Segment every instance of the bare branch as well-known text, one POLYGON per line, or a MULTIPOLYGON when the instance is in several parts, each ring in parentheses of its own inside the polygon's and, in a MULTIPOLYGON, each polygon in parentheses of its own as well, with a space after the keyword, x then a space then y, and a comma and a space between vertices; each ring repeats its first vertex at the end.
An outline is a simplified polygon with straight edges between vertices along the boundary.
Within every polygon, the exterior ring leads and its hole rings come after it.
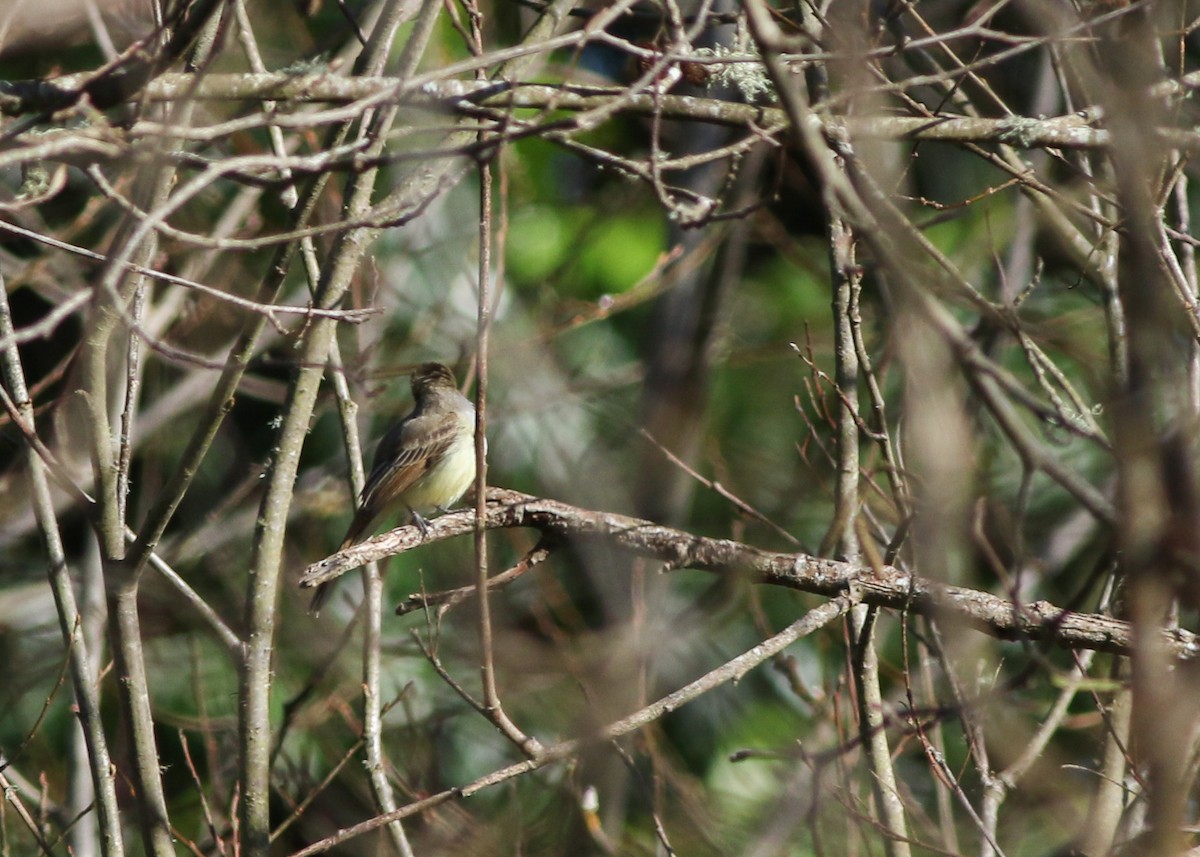
MULTIPOLYGON (((1043 601, 1016 603, 982 591, 935 583, 887 565, 878 569, 805 555, 772 553, 725 539, 710 539, 649 522, 612 513, 580 509, 566 504, 496 487, 488 489, 487 528, 533 527, 548 537, 560 539, 596 539, 639 555, 657 559, 672 569, 696 569, 831 597, 847 592, 857 593, 863 603, 939 616, 958 621, 999 638, 1052 643, 1067 647, 1128 655, 1133 644, 1129 623, 1106 616, 1073 612, 1043 601)), ((300 586, 308 588, 333 579, 361 565, 473 530, 468 512, 454 512, 429 523, 426 539, 415 526, 404 526, 372 538, 308 566, 301 578, 300 586)), ((1175 658, 1190 659, 1200 653, 1200 642, 1191 632, 1176 630, 1162 633, 1162 645, 1175 658)))

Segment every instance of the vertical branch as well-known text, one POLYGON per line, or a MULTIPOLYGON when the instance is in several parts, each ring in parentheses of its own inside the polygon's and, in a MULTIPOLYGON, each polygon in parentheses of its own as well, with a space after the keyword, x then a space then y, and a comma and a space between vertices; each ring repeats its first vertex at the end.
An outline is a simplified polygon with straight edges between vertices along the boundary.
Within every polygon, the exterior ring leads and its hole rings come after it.
MULTIPOLYGON (((133 573, 138 573, 151 556, 188 489, 233 403, 235 394, 251 361, 259 351, 269 320, 264 313, 255 313, 248 319, 230 350, 219 378, 190 438, 179 463, 158 493, 158 499, 148 514, 130 554, 128 564, 133 573)), ((257 302, 264 305, 276 302, 282 294, 292 259, 298 248, 311 247, 311 239, 292 239, 281 245, 272 257, 265 276, 254 297, 257 302)), ((320 173, 305 185, 294 208, 290 228, 296 231, 302 230, 311 223, 318 201, 330 178, 330 173, 320 173)), ((324 141, 326 149, 341 145, 350 129, 348 121, 333 129, 324 141)), ((311 263, 315 271, 315 257, 311 263)))
POLYGON ((1083 854, 1107 854, 1112 850, 1119 830, 1127 792, 1126 779, 1132 709, 1132 692, 1123 688, 1116 692, 1107 710, 1103 712, 1106 733, 1097 787, 1092 798, 1080 845, 1083 854))
MULTIPOLYGON (((1192 241, 1178 241, 1179 265, 1189 302, 1194 306, 1200 302, 1200 285, 1196 265, 1196 251, 1192 241)), ((1191 223, 1189 201, 1189 179, 1186 172, 1181 171, 1174 183, 1172 190, 1175 216, 1179 232, 1184 235, 1191 235, 1191 223)), ((1200 415, 1200 346, 1193 340, 1189 345, 1188 378, 1188 388, 1190 392, 1189 410, 1193 416, 1200 415)))
MULTIPOLYGON (((269 846, 268 792, 269 788, 271 660, 277 593, 285 525, 301 447, 306 433, 319 382, 319 368, 327 361, 335 328, 328 319, 316 319, 307 330, 298 355, 299 371, 289 390, 279 433, 278 451, 268 473, 252 555, 246 619, 249 635, 240 680, 239 744, 242 786, 241 833, 246 857, 265 854, 269 846)), ((364 249, 377 230, 359 226, 338 235, 317 289, 316 304, 328 308, 336 305, 345 293, 364 249)), ((399 186, 378 204, 377 211, 405 211, 424 202, 461 174, 454 159, 420 164, 400 181, 399 186)), ((376 169, 370 168, 348 180, 343 216, 350 222, 361 221, 369 209, 376 169)), ((562 23, 571 0, 554 0, 527 34, 525 42, 534 44, 550 36, 562 23)), ((395 114, 395 106, 382 109, 366 129, 363 157, 369 160, 383 150, 384 135, 395 114)), ((388 51, 391 33, 382 18, 355 70, 360 74, 388 51)), ((539 55, 532 52, 501 65, 497 75, 519 75, 530 68, 539 55)), ((451 148, 474 137, 473 130, 448 134, 443 143, 451 148)), ((415 66, 420 45, 405 58, 415 66)))
MULTIPOLYGON (((382 639, 384 584, 378 563, 370 563, 364 579, 364 608, 365 614, 363 644, 363 739, 368 777, 377 807, 381 813, 393 813, 397 807, 394 793, 387 772, 382 742, 383 728, 381 680, 382 639)), ((412 857, 413 852, 401 820, 397 819, 387 825, 387 831, 397 852, 404 857, 412 857)), ((355 478, 361 483, 363 477, 360 454, 354 468, 355 478)), ((347 434, 347 447, 356 446, 357 437, 347 434)), ((345 412, 352 413, 354 409, 346 408, 345 412)), ((345 378, 335 371, 337 377, 345 378)), ((349 406, 354 403, 347 399, 349 406)))
MULTIPOLYGON (((89 811, 96 800, 96 791, 91 774, 91 759, 86 731, 81 721, 72 732, 68 763, 69 777, 66 806, 70 815, 78 819, 72 826, 68 834, 68 842, 74 857, 96 857, 99 842, 97 814, 89 811)), ((89 659, 89 670, 94 675, 100 675, 107 617, 104 588, 103 565, 98 546, 93 539, 87 546, 88 554, 81 560, 79 576, 80 631, 89 659)))
MULTIPOLYGON (((363 605, 365 613, 363 644, 363 742, 369 781, 380 813, 390 813, 396 809, 395 795, 388 777, 382 745, 383 725, 383 707, 381 674, 384 583, 379 563, 373 562, 364 567, 364 596, 363 605)), ((356 418, 358 407, 351 397, 343 367, 338 341, 335 336, 330 343, 329 376, 334 389, 347 457, 350 463, 351 497, 359 497, 365 483, 361 444, 356 418)), ((398 854, 411 857, 413 852, 400 818, 386 825, 398 854)), ((302 239, 302 255, 313 286, 319 281, 314 245, 310 236, 302 239)))
MULTIPOLYGON (((852 293, 857 290, 860 274, 856 269, 854 239, 850 226, 834 213, 829 224, 830 257, 833 291, 832 309, 834 326, 835 392, 840 401, 837 423, 837 477, 835 500, 836 507, 834 529, 827 538, 836 540, 839 559, 855 563, 860 559, 861 551, 856 526, 859 504, 859 471, 858 427, 859 413, 858 383, 859 369, 851 311, 852 293)), ((860 606, 851 611, 852 616, 859 617, 860 606)))
POLYGON ((416 73, 421 59, 432 35, 442 4, 439 0, 423 0, 408 40, 405 44, 397 64, 397 76, 403 81, 416 73))
MULTIPOLYGON (((131 328, 127 333, 127 342, 125 358, 126 381, 120 427, 119 449, 117 467, 117 491, 116 500, 119 518, 123 523, 128 521, 127 504, 133 445, 133 427, 138 406, 142 375, 141 366, 141 341, 137 331, 131 328)), ((144 277, 140 277, 135 289, 130 313, 133 324, 140 325, 144 315, 148 287, 144 277)))
MULTIPOLYGON (((267 69, 261 57, 245 5, 245 0, 234 0, 233 9, 237 23, 238 37, 251 70, 255 73, 265 73, 267 69)), ((298 201, 298 194, 289 169, 284 168, 279 171, 280 178, 286 180, 281 196, 282 201, 290 208, 294 208, 298 201)), ((277 157, 283 158, 287 152, 282 131, 278 124, 273 122, 268 124, 267 129, 272 150, 277 157)), ((277 105, 275 101, 267 100, 260 105, 261 112, 268 118, 275 113, 277 105)), ((311 247, 311 236, 304 239, 311 247)))
MULTIPOLYGON (((479 245, 476 346, 477 350, 476 418, 475 435, 476 477, 473 496, 475 511, 474 545, 480 645, 480 668, 484 711, 500 731, 532 758, 541 751, 540 742, 520 730, 504 711, 496 685, 494 655, 494 641, 488 582, 488 556, 485 501, 487 480, 486 452, 488 353, 492 307, 491 277, 493 229, 493 184, 491 163, 486 154, 479 164, 480 188, 479 245)), ((481 14, 475 2, 468 2, 473 47, 478 53, 483 50, 481 14)), ((488 138, 485 130, 477 135, 481 143, 488 138)))
MULTIPOLYGON (((474 488, 475 522, 474 539, 476 583, 481 653, 480 666, 484 707, 495 716, 504 716, 495 682, 493 638, 488 587, 488 564, 485 496, 487 482, 486 439, 488 360, 488 344, 491 308, 490 281, 492 228, 492 179, 490 162, 482 161, 479 168, 480 192, 478 290, 476 347, 477 351, 477 379, 475 400, 476 416, 475 432, 476 478, 474 488)), ((472 16, 473 26, 477 26, 476 16, 472 16)))
MULTIPOLYGON (((162 857, 175 853, 154 730, 154 718, 145 666, 137 601, 140 575, 126 564, 125 507, 132 426, 140 380, 138 330, 128 326, 126 378, 119 439, 114 439, 109 416, 109 350, 114 338, 114 328, 128 306, 136 319, 137 297, 145 287, 143 275, 133 275, 123 288, 117 288, 123 269, 114 265, 106 278, 113 288, 97 288, 95 296, 95 327, 84 348, 84 392, 90 419, 91 449, 96 486, 97 526, 109 599, 114 661, 120 680, 118 684, 133 752, 133 770, 142 834, 147 852, 162 857)), ((118 256, 128 255, 138 266, 148 266, 158 245, 152 233, 140 238, 141 230, 130 225, 125 246, 118 256)), ((155 210, 165 203, 174 181, 174 170, 164 169, 147 178, 142 195, 147 202, 146 210, 155 210)), ((180 115, 189 113, 185 105, 180 115)))
MULTIPOLYGON (((386 813, 396 810, 395 798, 387 772, 382 745, 381 658, 383 583, 378 563, 369 563, 364 569, 364 607, 366 615, 363 640, 363 742, 368 778, 379 812, 386 813)), ((338 340, 335 336, 330 340, 329 377, 334 390, 350 472, 351 496, 358 497, 365 483, 361 444, 356 417, 358 409, 351 395, 344 371, 338 340)), ((239 0, 236 5, 241 43, 252 69, 257 72, 266 71, 243 1, 239 0)), ((299 247, 310 290, 315 297, 321 275, 314 241, 311 235, 300 238, 299 247)), ((412 851, 401 820, 397 819, 386 826, 397 852, 405 857, 411 857, 412 851)), ((289 180, 283 189, 282 200, 293 209, 300 200, 289 170, 280 170, 281 177, 289 180)), ((287 153, 282 133, 277 124, 269 125, 271 145, 276 156, 283 158, 287 153)), ((378 21, 391 17, 393 28, 399 25, 399 4, 387 3, 378 21)), ((380 74, 386 61, 386 52, 375 55, 369 73, 380 74)), ((274 101, 262 104, 263 113, 274 112, 274 101)))
MULTIPOLYGON (((833 289, 832 307, 834 332, 835 386, 840 405, 837 414, 837 475, 834 522, 825 540, 836 543, 838 558, 853 562, 859 562, 864 550, 859 538, 860 478, 859 426, 861 419, 858 390, 860 375, 858 344, 862 335, 856 324, 857 295, 861 288, 861 272, 855 257, 855 237, 834 187, 825 182, 820 190, 829 218, 829 255, 833 289)), ((878 610, 866 605, 855 605, 849 613, 859 732, 865 751, 873 791, 885 836, 883 845, 889 857, 909 857, 908 835, 903 803, 899 794, 884 718, 884 706, 879 674, 879 658, 874 635, 878 610)), ((863 63, 855 22, 844 16, 833 23, 839 34, 837 41, 863 63)), ((828 96, 829 78, 825 67, 815 67, 808 77, 817 97, 828 96)), ((822 27, 812 10, 804 6, 804 31, 816 43, 821 43, 822 27)), ((832 166, 845 176, 842 156, 833 157, 832 166)), ((800 83, 792 88, 798 100, 808 101, 800 83)), ((853 92, 853 76, 848 87, 853 92)))
POLYGON ((1197 544, 1195 532, 1200 511, 1194 480, 1192 444, 1183 440, 1183 432, 1191 433, 1191 398, 1186 381, 1191 346, 1182 351, 1176 338, 1162 335, 1173 326, 1175 306, 1156 238, 1163 213, 1156 199, 1169 168, 1169 152, 1151 130, 1166 121, 1165 105, 1148 94, 1163 75, 1155 9, 1139 9, 1118 29, 1100 29, 1102 49, 1122 48, 1095 76, 1113 133, 1112 160, 1124 227, 1120 236, 1118 297, 1128 325, 1128 373, 1115 389, 1114 420, 1122 514, 1119 518, 1122 562, 1129 579, 1129 602, 1136 640, 1132 662, 1133 734, 1149 780, 1148 843, 1153 854, 1182 853, 1189 787, 1185 753, 1180 752, 1180 736, 1191 735, 1197 722, 1189 688, 1162 648, 1161 629, 1174 624, 1180 605, 1193 610, 1200 601, 1196 587, 1177 583, 1182 568, 1189 568, 1197 544))
MULTIPOLYGON (((107 302, 109 298, 104 289, 97 289, 94 295, 92 329, 84 344, 81 364, 83 368, 81 395, 84 399, 90 433, 90 451, 95 483, 97 537, 101 540, 102 553, 106 560, 120 559, 124 552, 123 523, 119 516, 117 468, 113 453, 113 441, 109 418, 108 359, 109 340, 117 319, 117 314, 107 302)), ((135 260, 139 264, 144 264, 146 259, 144 254, 135 260)))
MULTIPOLYGON (((278 436, 277 452, 270 465, 253 544, 246 607, 247 640, 240 678, 239 758, 242 791, 240 813, 242 844, 244 857, 261 857, 270 851, 269 801, 271 744, 270 708, 274 634, 285 531, 301 450, 306 437, 324 367, 331 353, 337 325, 329 318, 317 318, 307 329, 299 349, 297 375, 289 387, 278 436)), ((332 309, 344 298, 363 254, 377 230, 366 227, 354 227, 338 234, 314 296, 315 305, 332 309)), ((400 22, 401 2, 389 2, 354 70, 360 75, 384 62, 396 28, 400 22)), ((347 222, 360 222, 369 209, 378 168, 369 168, 348 179, 342 213, 347 222)), ((397 108, 389 106, 363 117, 364 154, 369 158, 380 154, 397 108)))
MULTIPOLYGON (((385 813, 394 812, 397 807, 383 752, 382 639, 384 584, 379 563, 370 563, 363 570, 365 611, 363 649, 363 740, 368 777, 378 809, 385 813)), ((331 341, 330 359, 331 381, 336 396, 350 470, 352 497, 359 497, 365 483, 361 447, 356 418, 357 408, 351 397, 344 371, 337 337, 331 341)), ((440 5, 426 2, 421 8, 417 22, 403 52, 398 73, 402 78, 413 74, 430 36, 440 5)), ((405 857, 411 857, 413 852, 401 819, 396 819, 386 827, 397 852, 405 857)), ((307 237, 301 241, 302 254, 312 288, 320 281, 313 238, 307 237)), ((370 59, 369 73, 381 73, 386 65, 388 51, 378 51, 370 59)), ((381 12, 380 22, 390 18, 404 7, 390 2, 381 12)), ((397 26, 400 19, 396 16, 391 27, 397 26)))
POLYGON ((884 461, 885 473, 898 519, 906 526, 911 514, 911 493, 901 467, 896 441, 889 427, 887 402, 862 334, 861 299, 861 284, 856 282, 851 291, 850 302, 851 329, 860 375, 868 398, 871 433, 884 461))
POLYGON ((115 787, 115 775, 101 721, 98 679, 85 638, 79 634, 82 622, 76 601, 48 482, 45 465, 34 448, 32 441, 36 436, 33 407, 28 392, 18 349, 14 339, 14 329, 5 286, 0 276, 0 339, 12 343, 0 353, 0 360, 11 399, 26 436, 26 458, 34 511, 47 553, 47 569, 63 640, 70 654, 70 666, 77 711, 84 732, 98 811, 101 853, 107 857, 119 857, 125 852, 115 787))
MULTIPOLYGON (((833 305, 837 391, 841 404, 837 422, 838 451, 835 524, 838 528, 839 558, 853 562, 860 561, 863 549, 858 537, 859 481, 859 438, 858 381, 860 372, 856 344, 858 336, 853 318, 854 295, 859 289, 860 274, 855 259, 853 234, 846 222, 834 214, 830 224, 830 252, 834 285, 833 305)), ((864 605, 857 605, 849 612, 852 631, 860 735, 866 750, 873 788, 884 828, 890 834, 884 844, 889 857, 908 857, 907 826, 888 743, 879 673, 879 659, 874 637, 877 609, 864 605)))
MULTIPOLYGON (((91 431, 90 447, 96 490, 95 526, 101 550, 112 621, 114 659, 119 679, 118 687, 133 754, 132 774, 145 850, 158 857, 175 854, 154 728, 154 717, 146 671, 137 600, 141 566, 126 563, 126 506, 133 426, 140 384, 138 333, 135 326, 145 278, 141 274, 130 276, 122 262, 128 259, 141 268, 149 265, 158 245, 152 228, 162 216, 175 180, 175 170, 163 166, 138 182, 137 207, 152 214, 139 225, 131 214, 114 242, 113 260, 94 293, 92 327, 82 350, 83 393, 91 431), (109 351, 118 321, 128 316, 131 306, 134 322, 127 325, 125 398, 119 439, 114 437, 109 414, 109 351)), ((184 101, 171 109, 170 122, 178 126, 189 123, 193 104, 184 101)), ((211 10, 196 21, 207 21, 205 29, 215 33, 222 17, 211 10)), ((202 59, 211 48, 211 44, 196 53, 202 59)))
MULTIPOLYGON (((484 709, 499 722, 505 720, 495 681, 494 642, 490 611, 490 596, 488 588, 488 560, 485 499, 487 482, 486 439, 487 417, 487 390, 489 374, 488 347, 491 317, 491 256, 493 236, 493 186, 490 160, 483 158, 479 164, 479 187, 478 273, 476 351, 477 375, 475 402, 475 439, 476 477, 474 487, 475 524, 474 533, 475 573, 481 655, 480 667, 484 709)), ((471 50, 478 56, 483 53, 482 14, 477 3, 470 0, 466 3, 470 21, 471 50)), ((477 135, 480 142, 486 142, 486 132, 482 131, 477 135)), ((476 74, 476 79, 484 79, 484 72, 481 68, 476 74)))
MULTIPOLYGON (((837 423, 838 451, 835 523, 838 527, 839 558, 853 562, 859 561, 863 550, 858 537, 859 503, 858 386, 859 370, 852 307, 860 275, 855 260, 853 234, 846 222, 835 215, 830 222, 830 241, 834 294, 833 305, 837 393, 841 402, 837 423)), ((878 609, 865 605, 855 605, 849 615, 854 643, 854 670, 860 734, 866 751, 871 780, 883 826, 889 835, 883 843, 889 857, 908 857, 907 826, 887 738, 883 698, 879 675, 879 658, 874 636, 878 609)))
MULTIPOLYGON (((244 855, 258 857, 269 851, 269 809, 271 729, 270 718, 273 642, 285 530, 298 465, 335 327, 328 318, 315 320, 303 341, 296 378, 290 385, 275 453, 267 475, 267 484, 261 503, 251 556, 245 618, 247 634, 240 680, 240 721, 239 738, 242 785, 241 819, 244 855)), ((330 267, 326 268, 317 296, 321 308, 332 308, 345 295, 366 239, 365 230, 357 229, 343 234, 335 246, 330 267)), ((351 219, 365 211, 370 188, 361 186, 374 178, 374 170, 352 178, 345 211, 351 219)), ((377 141, 382 135, 378 124, 371 135, 377 141)))
MULTIPOLYGON (((942 838, 942 848, 951 853, 961 853, 953 809, 953 790, 945 778, 935 773, 933 777, 938 814, 938 824, 942 838)), ((917 643, 918 667, 922 690, 929 705, 938 705, 938 700, 933 673, 934 656, 927 641, 921 638, 917 643)), ((944 759, 946 755, 946 743, 944 726, 939 719, 932 729, 922 729, 919 733, 923 740, 928 740, 927 755, 935 759, 944 759)))

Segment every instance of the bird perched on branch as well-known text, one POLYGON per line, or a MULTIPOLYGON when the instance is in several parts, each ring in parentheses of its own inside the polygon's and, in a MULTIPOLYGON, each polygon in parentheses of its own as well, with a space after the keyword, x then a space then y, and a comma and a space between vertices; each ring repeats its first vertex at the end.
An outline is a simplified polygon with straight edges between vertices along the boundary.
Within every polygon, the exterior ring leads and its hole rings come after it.
MULTIPOLYGON (((473 440, 475 421, 475 407, 458 389, 453 373, 443 363, 427 362, 417 367, 410 379, 415 408, 383 436, 376 449, 372 466, 361 495, 358 509, 338 550, 354 544, 385 511, 403 507, 424 537, 428 526, 422 514, 445 510, 459 499, 476 478, 476 460, 473 440)), ((332 581, 318 586, 308 611, 316 616, 331 592, 332 581)))

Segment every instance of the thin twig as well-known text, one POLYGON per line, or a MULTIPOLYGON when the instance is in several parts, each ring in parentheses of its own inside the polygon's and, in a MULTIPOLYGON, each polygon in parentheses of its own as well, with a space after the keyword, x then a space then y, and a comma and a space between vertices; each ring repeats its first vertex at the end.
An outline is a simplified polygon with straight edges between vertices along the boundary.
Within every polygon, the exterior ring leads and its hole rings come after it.
POLYGON ((554 763, 571 758, 590 745, 605 743, 636 731, 718 687, 738 681, 755 667, 844 614, 853 603, 851 597, 839 597, 808 612, 800 619, 780 632, 692 682, 625 717, 606 725, 587 737, 565 741, 545 748, 536 757, 496 770, 464 786, 445 790, 400 808, 394 813, 368 820, 294 853, 291 857, 303 857, 324 852, 358 836, 379 828, 395 818, 409 817, 459 797, 468 797, 490 787, 554 763))
MULTIPOLYGON (((81 621, 43 460, 30 443, 25 457, 31 485, 32 502, 47 553, 47 571, 54 597, 63 640, 71 655, 71 669, 77 709, 87 743, 99 817, 101 852, 107 857, 120 857, 123 853, 123 837, 115 786, 115 776, 101 720, 98 679, 85 641, 78 632, 81 621)), ((33 431, 34 417, 17 346, 13 344, 0 351, 6 383, 21 420, 33 431)), ((10 339, 14 331, 5 285, 0 277, 0 339, 10 339)))

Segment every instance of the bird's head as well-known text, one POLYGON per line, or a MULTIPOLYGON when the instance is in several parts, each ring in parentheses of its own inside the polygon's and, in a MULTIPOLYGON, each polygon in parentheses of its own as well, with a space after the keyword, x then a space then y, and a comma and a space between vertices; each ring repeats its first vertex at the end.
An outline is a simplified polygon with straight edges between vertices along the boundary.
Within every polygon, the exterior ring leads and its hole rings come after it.
POLYGON ((411 387, 414 398, 420 398, 430 392, 437 390, 457 390, 457 383, 453 373, 448 367, 443 364, 435 362, 427 362, 419 365, 411 376, 411 387))

